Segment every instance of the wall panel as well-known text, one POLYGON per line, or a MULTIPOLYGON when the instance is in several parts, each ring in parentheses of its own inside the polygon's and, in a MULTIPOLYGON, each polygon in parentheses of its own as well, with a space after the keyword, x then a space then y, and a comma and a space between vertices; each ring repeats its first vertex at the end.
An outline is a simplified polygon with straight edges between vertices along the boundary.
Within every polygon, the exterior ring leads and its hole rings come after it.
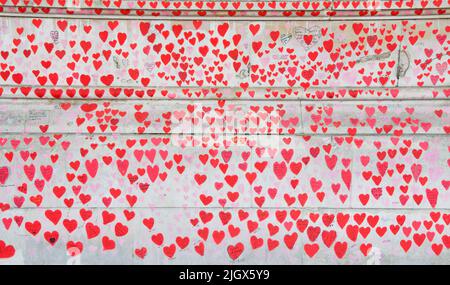
POLYGON ((450 244, 450 201, 449 38, 448 1, 179 1, 138 1, 0 0, 0 264, 431 264, 448 264, 450 244))

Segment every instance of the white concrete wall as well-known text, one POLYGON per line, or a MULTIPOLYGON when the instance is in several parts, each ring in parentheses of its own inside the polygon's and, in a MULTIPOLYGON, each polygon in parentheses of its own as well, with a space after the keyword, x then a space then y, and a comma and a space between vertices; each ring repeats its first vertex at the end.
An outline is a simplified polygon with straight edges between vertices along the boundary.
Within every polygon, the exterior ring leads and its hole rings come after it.
POLYGON ((450 197, 449 40, 448 1, 387 1, 191 2, 156 3, 145 1, 81 1, 77 6, 50 0, 0 1, 0 264, 419 264, 450 264, 450 197))

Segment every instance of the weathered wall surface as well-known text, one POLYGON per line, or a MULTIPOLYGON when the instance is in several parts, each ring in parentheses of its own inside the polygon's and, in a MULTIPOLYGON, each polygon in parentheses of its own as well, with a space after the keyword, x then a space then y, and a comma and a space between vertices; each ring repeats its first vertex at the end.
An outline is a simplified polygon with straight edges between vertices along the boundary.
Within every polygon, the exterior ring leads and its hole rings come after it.
POLYGON ((450 264, 450 147, 449 26, 447 0, 403 1, 332 1, 238 2, 190 1, 0 0, 0 264, 327 264, 450 264))

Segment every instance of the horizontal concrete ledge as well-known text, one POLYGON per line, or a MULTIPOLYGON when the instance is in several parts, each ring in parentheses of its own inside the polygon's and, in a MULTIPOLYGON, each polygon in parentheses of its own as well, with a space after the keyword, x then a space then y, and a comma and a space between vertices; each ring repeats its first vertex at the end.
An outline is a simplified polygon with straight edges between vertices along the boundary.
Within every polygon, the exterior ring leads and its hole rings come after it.
POLYGON ((371 134, 383 135, 411 133, 436 134, 448 135, 448 100, 418 101, 388 101, 382 104, 384 109, 380 111, 380 102, 374 101, 320 102, 316 101, 302 102, 291 101, 283 103, 276 101, 268 101, 256 103, 251 100, 228 102, 200 101, 161 101, 144 103, 138 100, 107 102, 108 107, 95 103, 80 100, 74 101, 69 100, 59 101, 44 99, 33 104, 27 99, 2 99, 0 103, 1 125, 0 129, 1 133, 100 133, 104 134, 123 133, 179 134, 183 136, 194 134, 218 134, 236 135, 267 134, 275 137, 281 134, 290 134, 305 135, 319 133, 342 135, 371 134), (115 119, 108 128, 108 121, 101 121, 110 108, 115 110, 111 117, 105 117, 106 120, 115 119), (329 114, 322 115, 321 108, 331 110, 329 114), (100 121, 90 119, 92 115, 96 115, 100 121), (371 108, 373 113, 368 112, 363 107, 371 108), (417 123, 400 124, 411 120, 417 123))
MULTIPOLYGON (((332 4, 333 0, 328 1, 329 7, 322 5, 315 7, 299 5, 307 1, 294 1, 290 0, 286 1, 240 1, 198 1, 204 4, 213 3, 220 3, 224 2, 230 4, 225 7, 218 5, 211 7, 207 5, 200 7, 193 5, 189 7, 182 5, 183 1, 158 1, 169 3, 179 3, 179 7, 167 7, 160 6, 155 7, 148 5, 143 1, 142 7, 138 5, 126 6, 106 6, 99 2, 89 6, 84 3, 72 6, 70 4, 64 5, 57 3, 50 5, 42 2, 38 4, 32 2, 26 3, 19 3, 11 4, 8 2, 1 7, 17 8, 19 7, 30 8, 73 9, 78 11, 99 9, 104 10, 134 10, 157 11, 230 11, 243 12, 252 11, 256 12, 263 11, 300 11, 325 12, 332 11, 336 12, 341 11, 404 11, 427 10, 447 10, 450 6, 444 2, 437 6, 433 6, 428 2, 425 6, 415 3, 411 6, 401 5, 404 3, 400 1, 401 6, 396 5, 389 7, 381 6, 382 1, 378 1, 379 6, 375 8, 349 5, 343 8, 344 1, 337 6, 332 4), (233 6, 234 2, 239 2, 253 5, 250 7, 246 5, 233 6), (258 4, 262 3, 275 4, 271 7, 265 5, 261 8, 258 4), (278 6, 278 2, 284 3, 285 7, 278 6), (297 3, 297 9, 292 3, 297 3)), ((136 5, 138 1, 133 2, 128 0, 126 2, 131 2, 136 5)), ((321 0, 316 3, 326 2, 321 0)), ((362 3, 369 1, 360 1, 362 3)))
POLYGON ((4 212, 5 213, 14 211, 29 210, 35 211, 44 210, 64 210, 90 209, 95 210, 121 210, 125 209, 130 210, 157 210, 166 209, 181 210, 185 209, 190 210, 203 210, 207 211, 212 210, 222 210, 226 211, 243 209, 248 210, 266 210, 270 211, 279 210, 290 210, 319 211, 326 211, 347 212, 352 211, 371 212, 385 211, 399 213, 406 213, 408 212, 415 213, 419 211, 427 212, 440 211, 450 212, 450 207, 446 208, 440 207, 433 208, 427 207, 419 208, 415 207, 388 208, 352 207, 307 207, 309 206, 301 207, 296 206, 288 207, 280 207, 276 206, 266 207, 260 207, 238 206, 234 207, 198 206, 172 206, 150 207, 137 206, 131 207, 117 206, 105 207, 87 206, 83 207, 77 206, 69 207, 30 207, 15 208, 11 208, 4 212))
MULTIPOLYGON (((137 90, 142 89, 146 90, 151 89, 177 90, 182 89, 196 89, 200 90, 209 89, 215 89, 219 90, 230 89, 245 90, 239 86, 217 86, 213 85, 209 86, 190 86, 186 85, 174 86, 154 85, 150 85, 143 87, 128 85, 96 86, 89 85, 87 86, 77 85, 38 85, 22 84, 18 85, 10 84, 0 84, 0 88, 35 88, 58 89, 112 89, 116 88, 127 89, 133 89, 137 90)), ((372 90, 409 89, 424 90, 426 91, 432 89, 441 90, 450 89, 450 85, 428 86, 386 86, 382 87, 378 86, 330 86, 312 86, 307 89, 306 90, 300 87, 293 87, 285 85, 279 85, 275 86, 249 86, 246 90, 287 90, 285 89, 295 90, 300 92, 304 92, 320 90, 327 91, 335 91, 344 89, 349 90, 372 90)))
MULTIPOLYGON (((229 102, 236 101, 238 102, 243 101, 248 101, 248 98, 232 98, 228 97, 218 98, 175 98, 171 99, 165 98, 147 98, 149 97, 136 99, 135 97, 127 98, 128 97, 112 98, 111 97, 105 98, 90 97, 88 98, 55 98, 45 97, 45 99, 36 97, 13 96, 9 96, 6 94, 2 94, 3 99, 24 99, 32 101, 52 100, 53 101, 65 101, 69 100, 74 101, 112 101, 116 102, 133 100, 146 101, 166 101, 170 102, 175 101, 203 102, 208 101, 225 101, 229 102)), ((450 98, 374 98, 354 98, 356 99, 349 98, 327 99, 316 99, 296 97, 292 98, 285 98, 281 99, 269 98, 268 99, 260 98, 251 99, 252 102, 263 102, 270 103, 271 101, 281 103, 286 101, 311 102, 352 102, 356 101, 364 103, 365 102, 380 102, 393 101, 397 102, 410 101, 450 101, 450 98)))
MULTIPOLYGON (((355 138, 360 137, 384 137, 388 138, 395 137, 404 138, 409 136, 412 137, 445 137, 450 138, 450 135, 441 133, 425 133, 427 134, 420 133, 412 135, 404 135, 400 136, 390 135, 360 134, 357 136, 351 136, 344 134, 326 134, 304 133, 298 133, 294 135, 286 134, 261 134, 239 133, 204 133, 206 134, 194 133, 187 134, 177 133, 168 134, 162 133, 149 133, 141 134, 137 132, 129 132, 125 134, 120 134, 112 132, 103 132, 101 133, 96 133, 97 135, 102 136, 108 135, 113 136, 123 136, 127 135, 141 137, 169 137, 173 136, 178 138, 189 137, 210 137, 213 135, 223 135, 230 138, 235 137, 250 137, 254 136, 261 137, 267 136, 280 137, 331 137, 329 138, 338 137, 351 137, 355 138)), ((35 132, 6 132, 2 134, 2 136, 9 135, 57 135, 71 135, 75 133, 50 132, 43 133, 35 132)), ((79 132, 75 135, 92 136, 87 132, 79 132)))
POLYGON ((0 85, 0 99, 55 100, 100 100, 123 101, 134 100, 147 101, 188 101, 242 101, 246 100, 257 101, 314 101, 326 102, 353 101, 401 101, 450 100, 450 86, 424 87, 407 86, 403 87, 313 87, 306 89, 295 87, 252 87, 244 90, 240 87, 215 87, 211 86, 201 87, 161 87, 157 86, 143 87, 115 86, 111 87, 97 86, 92 87, 70 86, 63 86, 9 85, 0 85), (86 90, 90 90, 88 94, 83 94, 86 90), (101 92, 102 96, 97 96, 97 92, 101 92))
MULTIPOLYGON (((71 133, 53 132, 40 133, 36 132, 6 132, 1 134, 2 137, 15 136, 21 135, 25 136, 34 135, 46 136, 55 134, 69 136, 84 136, 88 137, 103 136, 107 135, 115 137, 125 137, 129 136, 142 138, 145 137, 155 137, 168 138, 172 137, 181 138, 185 137, 200 138, 207 137, 209 138, 213 135, 222 135, 217 133, 213 134, 209 133, 202 134, 196 133, 185 133, 187 134, 177 133, 170 134, 164 133, 137 133, 132 132, 124 133, 110 132, 94 133, 92 134, 84 132, 71 133)), ((347 134, 332 134, 310 133, 284 134, 261 134, 239 133, 232 134, 230 133, 224 133, 222 134, 230 138, 235 137, 294 137, 298 138, 301 137, 328 137, 331 139, 336 137, 341 138, 375 137, 378 138, 383 137, 388 138, 399 137, 397 138, 424 137, 445 137, 450 138, 450 135, 441 133, 429 133, 405 134, 400 136, 381 134, 382 135, 374 134, 358 134, 354 136, 351 136, 347 134)))
MULTIPOLYGON (((195 7, 188 8, 184 7, 163 9, 161 8, 143 7, 145 8, 135 7, 129 8, 125 7, 121 8, 111 7, 79 7, 51 6, 41 5, 37 6, 27 5, 7 5, 9 4, 1 6, 7 8, 14 8, 61 9, 65 9, 76 12, 83 11, 99 10, 106 11, 118 11, 123 10, 138 11, 161 12, 165 11, 174 12, 247 12, 296 12, 300 11, 309 12, 347 12, 374 11, 373 9, 361 8, 341 8, 325 9, 327 8, 314 9, 299 7, 299 9, 289 8, 284 9, 279 7, 273 8, 268 7, 261 9, 257 8, 253 9, 243 8, 233 9, 235 8, 228 9, 212 8, 205 7, 202 9, 195 7)), ((446 10, 450 8, 450 6, 446 6, 444 7, 417 7, 413 8, 397 7, 391 9, 385 8, 377 8, 376 11, 381 12, 397 11, 402 12, 413 12, 419 10, 423 11, 446 10)), ((259 3, 264 1, 258 1, 259 3)))
POLYGON ((450 101, 450 98, 390 98, 347 98, 325 99, 317 99, 297 97, 294 96, 285 98, 253 98, 251 99, 246 97, 244 98, 224 97, 218 98, 179 98, 151 97, 138 98, 134 97, 109 97, 105 98, 91 97, 86 98, 74 97, 55 98, 47 97, 42 98, 36 97, 26 97, 18 95, 10 96, 7 94, 3 94, 0 99, 0 100, 17 99, 24 99, 32 101, 41 101, 45 100, 50 102, 65 101, 72 101, 76 102, 83 101, 111 101, 115 102, 140 100, 138 101, 165 101, 169 102, 176 101, 202 102, 209 101, 224 101, 231 102, 235 101, 240 102, 246 101, 257 102, 267 102, 265 103, 275 102, 282 103, 286 101, 303 102, 358 102, 364 103, 365 102, 382 102, 391 101, 395 102, 412 101, 450 101))
MULTIPOLYGON (((252 7, 242 6, 236 7, 228 4, 225 8, 219 5, 212 7, 205 5, 200 8, 194 5, 188 7, 181 5, 181 0, 178 8, 174 6, 165 8, 161 6, 157 7, 153 7, 148 5, 140 7, 135 5, 131 6, 110 7, 104 6, 88 6, 83 4, 76 6, 68 6, 55 5, 28 3, 29 4, 18 3, 13 5, 6 3, 1 7, 10 8, 65 9, 75 12, 96 10, 109 11, 118 11, 122 10, 139 11, 160 12, 164 11, 175 12, 296 12, 300 11, 309 12, 352 12, 369 11, 386 12, 393 11, 406 12, 438 10, 446 10, 450 8, 446 3, 442 3, 442 7, 430 6, 423 6, 419 5, 410 7, 400 6, 368 8, 359 6, 355 7, 351 5, 344 7, 336 7, 331 4, 328 8, 323 6, 312 8, 298 5, 297 8, 292 5, 283 7, 279 6, 271 7, 267 6, 261 7, 257 4, 264 3, 276 3, 281 2, 288 3, 295 2, 302 3, 298 1, 212 1, 217 3, 226 2, 228 3, 237 2, 245 3, 252 2, 252 7)), ((211 3, 211 1, 201 1, 204 3, 211 3)), ((164 2, 178 2, 176 1, 161 1, 164 2)))
POLYGON ((55 18, 60 19, 64 18, 71 19, 86 19, 93 20, 97 19, 106 20, 114 20, 118 19, 123 20, 166 20, 187 21, 197 20, 208 21, 249 21, 253 20, 264 21, 296 21, 300 22, 307 21, 364 21, 387 20, 435 20, 450 19, 450 15, 436 15, 414 16, 407 15, 403 16, 354 16, 347 17, 333 16, 301 17, 296 16, 282 17, 259 16, 251 17, 243 17, 245 16, 233 17, 228 16, 226 17, 198 16, 149 16, 136 16, 104 15, 79 15, 57 14, 31 14, 9 13, 0 12, 0 18, 4 17, 19 18, 55 18))

